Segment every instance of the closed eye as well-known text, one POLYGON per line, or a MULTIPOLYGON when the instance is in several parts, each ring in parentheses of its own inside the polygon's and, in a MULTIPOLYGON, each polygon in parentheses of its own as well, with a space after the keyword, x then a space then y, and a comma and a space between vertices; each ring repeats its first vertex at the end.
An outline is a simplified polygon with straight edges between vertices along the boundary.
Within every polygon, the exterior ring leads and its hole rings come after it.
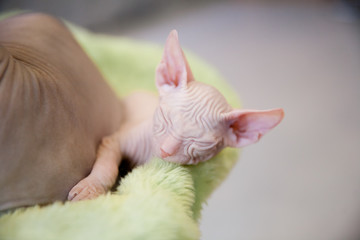
POLYGON ((154 128, 153 130, 155 135, 161 135, 165 134, 166 130, 165 124, 161 122, 158 122, 154 124, 154 128))

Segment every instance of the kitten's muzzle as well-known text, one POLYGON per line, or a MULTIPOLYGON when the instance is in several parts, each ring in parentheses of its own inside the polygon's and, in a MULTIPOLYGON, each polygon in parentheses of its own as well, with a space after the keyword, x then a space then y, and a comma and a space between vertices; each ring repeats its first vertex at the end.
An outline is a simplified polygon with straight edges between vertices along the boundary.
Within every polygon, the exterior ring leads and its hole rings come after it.
POLYGON ((181 142, 173 137, 172 135, 168 135, 163 142, 160 148, 160 155, 163 159, 167 157, 172 156, 176 153, 181 145, 181 142))
POLYGON ((160 152, 161 159, 162 157, 163 159, 172 155, 168 153, 161 148, 160 149, 161 154, 160 152))

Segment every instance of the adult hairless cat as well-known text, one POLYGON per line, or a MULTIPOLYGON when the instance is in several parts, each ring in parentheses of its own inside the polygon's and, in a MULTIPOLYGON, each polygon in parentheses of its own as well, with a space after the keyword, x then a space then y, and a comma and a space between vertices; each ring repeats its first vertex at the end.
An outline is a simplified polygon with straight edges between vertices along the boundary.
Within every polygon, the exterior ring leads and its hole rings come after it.
POLYGON ((96 161, 90 174, 73 187, 69 194, 68 199, 74 201, 93 198, 107 191, 113 186, 117 177, 119 165, 122 157, 126 156, 135 164, 141 164, 149 160, 153 155, 168 161, 183 164, 195 164, 210 159, 225 147, 242 147, 256 142, 267 132, 281 122, 284 114, 282 109, 275 109, 262 111, 254 110, 233 109, 226 101, 224 97, 213 87, 195 80, 178 40, 178 33, 174 29, 167 38, 162 59, 156 70, 156 83, 159 93, 159 97, 146 92, 137 92, 124 99, 126 119, 117 132, 104 138, 98 150, 96 161))
POLYGON ((122 104, 103 78, 98 70, 62 22, 48 15, 35 13, 27 13, 8 18, 0 22, 0 211, 18 207, 66 200, 69 192, 74 185, 89 174, 95 161, 97 148, 102 138, 116 131, 121 123, 123 118, 122 104))

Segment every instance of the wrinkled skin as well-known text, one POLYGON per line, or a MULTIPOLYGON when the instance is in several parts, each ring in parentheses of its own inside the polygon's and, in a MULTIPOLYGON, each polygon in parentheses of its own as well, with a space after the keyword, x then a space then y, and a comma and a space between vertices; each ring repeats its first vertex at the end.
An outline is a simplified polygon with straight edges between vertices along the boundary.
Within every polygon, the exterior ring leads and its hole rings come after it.
POLYGON ((88 177, 83 180, 70 191, 68 200, 80 200, 94 198, 103 192, 87 191, 96 182, 100 181, 105 188, 109 188, 115 181, 116 175, 111 173, 111 169, 119 165, 121 157, 125 156, 131 159, 134 164, 141 164, 149 160, 151 156, 156 156, 168 161, 183 164, 196 164, 210 159, 225 147, 243 147, 256 142, 266 133, 280 123, 284 114, 282 109, 264 110, 266 111, 234 109, 229 105, 219 91, 210 86, 195 80, 179 43, 177 33, 174 29, 170 34, 165 45, 163 57, 156 70, 156 83, 159 93, 159 103, 155 97, 145 93, 136 93, 125 99, 125 112, 127 119, 123 126, 114 134, 103 139, 94 168, 88 177))
MULTIPOLYGON (((0 21, 0 210, 36 204, 44 204, 58 200, 65 200, 71 188, 82 179, 86 177, 92 169, 96 156, 97 148, 102 138, 117 130, 122 121, 122 106, 97 69, 78 44, 62 22, 44 14, 25 14, 0 21)), ((94 190, 105 192, 103 186, 95 183, 94 190)))

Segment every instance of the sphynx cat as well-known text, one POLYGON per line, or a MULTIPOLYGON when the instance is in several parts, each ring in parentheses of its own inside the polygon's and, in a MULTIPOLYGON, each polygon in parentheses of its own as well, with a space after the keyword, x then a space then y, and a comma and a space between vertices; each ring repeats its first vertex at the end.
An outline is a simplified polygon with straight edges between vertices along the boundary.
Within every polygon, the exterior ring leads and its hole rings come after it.
POLYGON ((196 164, 210 159, 226 147, 233 147, 240 148, 256 142, 266 133, 280 123, 284 115, 283 109, 274 109, 262 111, 254 110, 233 109, 218 90, 211 86, 195 80, 178 40, 178 33, 174 29, 169 35, 166 42, 162 59, 156 70, 156 85, 159 92, 159 97, 146 92, 137 92, 127 97, 124 101, 126 120, 117 132, 103 139, 97 154, 97 159, 90 174, 73 187, 69 194, 67 199, 74 201, 94 198, 107 192, 115 183, 118 172, 118 167, 122 158, 127 157, 136 165, 145 163, 153 156, 159 157, 167 161, 182 164, 196 164))

